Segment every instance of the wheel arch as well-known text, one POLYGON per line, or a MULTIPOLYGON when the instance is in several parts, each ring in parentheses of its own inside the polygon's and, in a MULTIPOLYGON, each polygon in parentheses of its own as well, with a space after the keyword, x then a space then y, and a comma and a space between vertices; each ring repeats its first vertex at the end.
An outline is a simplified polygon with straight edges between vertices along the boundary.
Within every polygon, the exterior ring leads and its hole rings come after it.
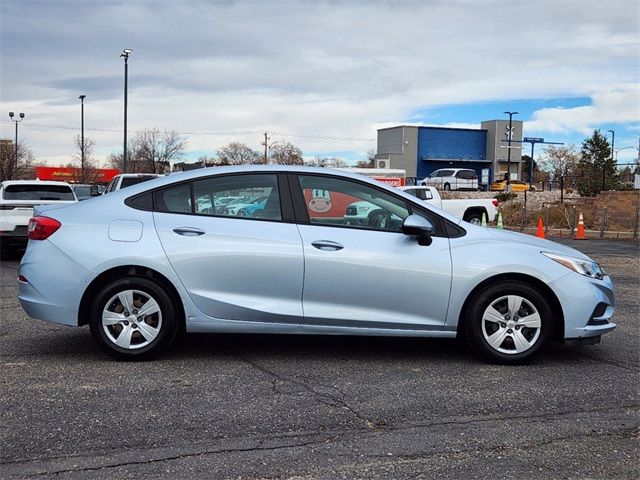
POLYGON ((486 215, 487 221, 490 221, 487 209, 484 207, 470 207, 465 210, 465 211, 463 215, 463 220, 467 221, 467 220, 470 216, 474 214, 479 214, 481 217, 483 213, 486 215))
POLYGON ((530 275, 518 273, 507 273, 493 276, 486 279, 479 284, 467 295, 458 319, 457 333, 460 337, 464 329, 468 311, 474 300, 480 292, 495 283, 502 283, 506 281, 519 281, 527 284, 539 290, 548 301, 553 312, 554 326, 551 338, 554 340, 563 340, 565 322, 563 310, 559 300, 556 295, 550 287, 542 281, 530 275))
POLYGON ((185 308, 178 292, 170 280, 157 271, 150 268, 138 265, 126 265, 112 268, 103 272, 94 279, 87 287, 84 292, 79 305, 78 314, 78 326, 88 325, 91 305, 93 300, 104 285, 116 279, 128 276, 138 276, 154 280, 167 290, 173 301, 176 306, 176 312, 178 312, 180 328, 184 329, 186 322, 185 308))

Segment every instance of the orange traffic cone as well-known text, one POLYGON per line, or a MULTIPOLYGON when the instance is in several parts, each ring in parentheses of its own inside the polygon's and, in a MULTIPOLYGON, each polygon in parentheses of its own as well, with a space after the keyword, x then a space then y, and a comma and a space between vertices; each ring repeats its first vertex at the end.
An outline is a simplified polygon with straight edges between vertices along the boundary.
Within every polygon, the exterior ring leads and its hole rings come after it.
POLYGON ((579 219, 577 229, 577 233, 575 239, 578 240, 584 240, 586 239, 585 232, 584 221, 582 211, 579 215, 579 219))
POLYGON ((545 239, 545 236, 543 222, 542 218, 540 217, 538 220, 537 230, 536 235, 536 237, 545 239))

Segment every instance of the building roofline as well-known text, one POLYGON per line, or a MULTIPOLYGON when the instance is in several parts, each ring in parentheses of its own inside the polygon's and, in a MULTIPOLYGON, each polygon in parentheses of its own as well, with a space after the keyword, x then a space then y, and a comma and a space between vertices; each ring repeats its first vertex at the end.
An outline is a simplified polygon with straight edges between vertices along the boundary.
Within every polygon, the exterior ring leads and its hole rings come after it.
MULTIPOLYGON (((476 132, 479 131, 488 131, 487 129, 481 128, 473 128, 451 127, 434 126, 424 125, 397 125, 399 126, 381 128, 376 131, 380 131, 401 128, 433 129, 444 130, 472 131, 476 132)), ((491 119, 487 121, 492 121, 491 119)))

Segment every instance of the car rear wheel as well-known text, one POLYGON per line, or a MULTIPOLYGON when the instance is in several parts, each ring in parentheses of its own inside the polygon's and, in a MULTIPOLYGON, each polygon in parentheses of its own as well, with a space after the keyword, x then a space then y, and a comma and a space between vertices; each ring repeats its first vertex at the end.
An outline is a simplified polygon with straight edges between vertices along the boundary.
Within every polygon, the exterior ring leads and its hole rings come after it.
POLYGON ((170 296, 162 286, 150 279, 139 277, 130 277, 113 281, 105 286, 93 303, 89 322, 92 335, 94 339, 106 353, 115 358, 123 360, 145 360, 156 356, 170 346, 177 334, 179 323, 175 308, 170 296))
POLYGON ((484 358, 494 363, 512 364, 525 363, 534 359, 541 351, 550 337, 553 319, 552 310, 548 302, 538 291, 528 284, 516 281, 490 285, 477 296, 471 305, 466 318, 464 328, 466 339, 474 351, 484 358))

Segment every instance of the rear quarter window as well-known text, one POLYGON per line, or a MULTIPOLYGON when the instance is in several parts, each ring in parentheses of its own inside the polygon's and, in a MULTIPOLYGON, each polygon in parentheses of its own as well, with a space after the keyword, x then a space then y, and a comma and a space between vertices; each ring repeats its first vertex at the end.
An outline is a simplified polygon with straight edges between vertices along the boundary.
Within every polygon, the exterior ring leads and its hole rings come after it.
POLYGON ((74 201, 75 197, 71 187, 63 185, 9 185, 4 189, 3 196, 4 200, 20 200, 43 201, 59 200, 62 201, 74 201))

